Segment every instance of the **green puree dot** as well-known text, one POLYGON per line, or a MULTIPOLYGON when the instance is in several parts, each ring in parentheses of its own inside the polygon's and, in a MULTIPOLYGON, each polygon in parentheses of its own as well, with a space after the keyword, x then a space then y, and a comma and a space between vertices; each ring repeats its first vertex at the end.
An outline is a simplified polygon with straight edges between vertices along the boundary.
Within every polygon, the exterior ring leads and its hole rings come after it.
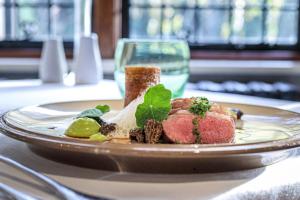
POLYGON ((99 132, 101 126, 100 126, 96 120, 89 118, 83 117, 85 118, 79 118, 73 121, 72 123, 65 132, 65 135, 72 137, 87 138, 91 137, 90 136, 99 132))
POLYGON ((107 140, 107 137, 101 134, 94 134, 92 135, 91 135, 89 139, 92 141, 96 141, 103 142, 107 140))

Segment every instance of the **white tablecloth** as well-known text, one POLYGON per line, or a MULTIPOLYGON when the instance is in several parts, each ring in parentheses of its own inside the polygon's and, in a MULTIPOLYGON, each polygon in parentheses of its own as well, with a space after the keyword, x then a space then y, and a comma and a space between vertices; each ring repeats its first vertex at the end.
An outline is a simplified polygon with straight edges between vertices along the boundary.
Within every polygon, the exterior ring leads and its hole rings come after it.
MULTIPOLYGON (((64 184, 70 187, 86 193, 122 199, 208 199, 212 198, 219 199, 300 199, 300 157, 293 157, 268 167, 249 170, 206 174, 193 174, 181 175, 121 173, 84 168, 60 163, 41 157, 30 151, 26 144, 14 140, 3 135, 0 135, 0 154, 11 158, 29 167, 47 175, 64 184)), ((38 80, 28 80, 26 81, 4 81, 0 82, 0 112, 27 105, 53 102, 58 101, 80 100, 91 99, 117 99, 121 97, 116 84, 112 81, 103 81, 97 85, 68 86, 53 84, 42 85, 38 80)), ((194 91, 186 91, 184 96, 193 96, 206 95, 210 100, 221 101, 238 102, 254 104, 277 106, 291 105, 292 102, 236 95, 194 91)), ((0 164, 0 181, 11 185, 18 188, 30 190, 23 184, 18 184, 8 179, 8 175, 14 175, 21 178, 21 175, 7 166, 0 164)), ((286 108, 297 110, 300 106, 294 104, 291 106, 286 106, 286 108)), ((300 155, 299 149, 297 154, 300 155)))

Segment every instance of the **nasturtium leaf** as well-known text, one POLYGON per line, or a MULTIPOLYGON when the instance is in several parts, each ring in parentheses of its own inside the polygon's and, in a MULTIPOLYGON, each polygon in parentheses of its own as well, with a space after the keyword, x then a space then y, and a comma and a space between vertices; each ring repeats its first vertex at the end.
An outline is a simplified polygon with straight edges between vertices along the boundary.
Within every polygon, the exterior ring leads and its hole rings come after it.
POLYGON ((144 97, 144 101, 143 103, 138 105, 136 111, 135 115, 136 119, 136 123, 138 127, 143 128, 145 123, 148 119, 153 119, 160 122, 167 118, 169 111, 170 113, 171 107, 171 98, 172 94, 170 90, 166 89, 163 84, 159 84, 157 85, 149 88, 145 94, 144 97))

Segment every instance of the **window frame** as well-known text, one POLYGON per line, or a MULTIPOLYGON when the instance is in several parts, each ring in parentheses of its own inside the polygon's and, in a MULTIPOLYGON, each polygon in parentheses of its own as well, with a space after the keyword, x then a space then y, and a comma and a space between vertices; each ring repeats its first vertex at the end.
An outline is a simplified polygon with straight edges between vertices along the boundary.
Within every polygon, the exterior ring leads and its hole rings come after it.
MULTIPOLYGON (((280 45, 276 44, 271 46, 267 44, 206 44, 196 45, 190 44, 191 57, 197 59, 218 59, 243 60, 247 59, 254 60, 256 59, 261 60, 269 59, 284 60, 300 60, 300 0, 299 0, 298 17, 297 43, 294 45, 280 45)), ((129 38, 129 31, 130 23, 129 16, 130 0, 123 0, 122 13, 122 18, 125 22, 122 23, 122 37, 129 38)), ((161 7, 162 8, 166 7, 163 4, 161 7)), ((266 9, 264 5, 264 9, 266 9)))
MULTIPOLYGON (((20 40, 12 41, 8 40, 0 41, 0 51, 5 50, 9 51, 14 49, 15 50, 19 51, 22 49, 28 49, 26 50, 33 49, 39 49, 39 51, 42 47, 43 43, 42 41, 31 41, 24 39, 25 40, 20 40)), ((36 4, 28 3, 24 3, 20 5, 16 2, 12 3, 8 1, 10 0, 5 0, 5 3, 1 4, 5 7, 5 16, 10 15, 10 11, 7 9, 13 7, 17 8, 36 7, 41 7, 50 9, 52 5, 58 5, 62 7, 71 8, 70 6, 65 6, 68 4, 64 3, 51 3, 50 0, 49 0, 45 3, 34 3, 36 4)), ((72 49, 73 47, 73 42, 69 41, 64 41, 64 45, 65 49, 72 49)), ((48 31, 50 31, 50 22, 51 24, 50 17, 50 12, 49 10, 48 22, 49 24, 48 31)), ((5 24, 6 28, 6 32, 8 29, 10 33, 10 28, 8 24, 5 24)))
MULTIPOLYGON (((117 42, 120 37, 126 37, 126 31, 125 27, 129 27, 127 18, 129 13, 124 11, 127 0, 99 0, 93 1, 92 26, 92 31, 97 33, 99 36, 99 42, 102 58, 113 58, 114 52, 117 42)), ((288 50, 218 50, 206 48, 201 49, 191 48, 191 58, 196 59, 230 60, 300 60, 300 47, 296 48, 298 49, 288 50)), ((12 42, 16 44, 3 43, 3 45, 0 49, 0 57, 40 57, 41 51, 42 43, 38 44, 37 43, 33 44, 32 42, 25 47, 20 44, 12 42), (34 44, 34 49, 29 45, 34 44)), ((72 45, 68 46, 65 42, 65 49, 67 58, 72 58, 73 54, 72 45)), ((299 30, 297 34, 300 34, 299 30)), ((298 30, 300 27, 299 23, 298 30)), ((300 20, 297 22, 300 23, 300 20)))
MULTIPOLYGON (((99 35, 99 43, 101 51, 102 58, 112 58, 114 53, 114 49, 117 41, 121 34, 121 10, 122 2, 119 0, 103 0, 99 1, 93 1, 92 14, 92 31, 99 35)), ((41 56, 42 42, 26 41, 2 41, 0 44, 0 57, 23 57, 21 58, 32 57, 37 58, 41 56)), ((64 42, 65 53, 67 58, 73 58, 73 42, 64 42)))

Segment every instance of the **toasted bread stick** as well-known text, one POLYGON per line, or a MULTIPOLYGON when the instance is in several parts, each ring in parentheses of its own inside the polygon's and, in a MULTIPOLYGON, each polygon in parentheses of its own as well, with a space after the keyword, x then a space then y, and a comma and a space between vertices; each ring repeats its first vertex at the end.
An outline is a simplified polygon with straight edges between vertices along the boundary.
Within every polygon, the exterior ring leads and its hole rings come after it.
POLYGON ((144 91, 149 87, 158 84, 160 81, 160 68, 158 67, 152 66, 146 67, 130 66, 126 66, 125 69, 125 97, 124 106, 127 106, 130 102, 136 98, 144 91))

